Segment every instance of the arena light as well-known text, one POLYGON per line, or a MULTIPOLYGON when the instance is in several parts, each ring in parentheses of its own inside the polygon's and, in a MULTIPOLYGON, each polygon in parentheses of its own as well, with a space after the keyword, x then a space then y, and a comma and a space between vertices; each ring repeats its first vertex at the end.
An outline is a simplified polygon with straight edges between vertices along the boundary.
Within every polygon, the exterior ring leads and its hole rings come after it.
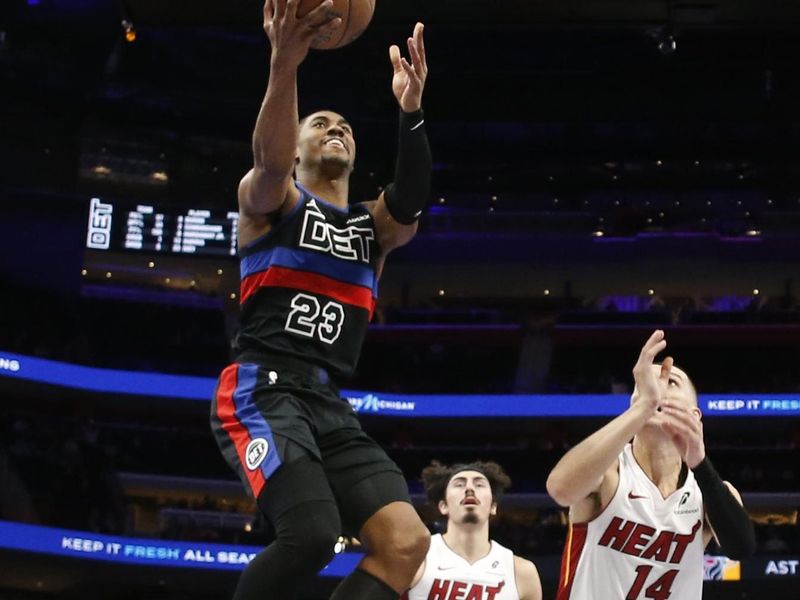
POLYGON ((677 43, 676 39, 674 35, 670 33, 664 33, 659 39, 657 43, 657 47, 659 51, 663 56, 667 56, 672 55, 676 51, 677 47, 677 43))

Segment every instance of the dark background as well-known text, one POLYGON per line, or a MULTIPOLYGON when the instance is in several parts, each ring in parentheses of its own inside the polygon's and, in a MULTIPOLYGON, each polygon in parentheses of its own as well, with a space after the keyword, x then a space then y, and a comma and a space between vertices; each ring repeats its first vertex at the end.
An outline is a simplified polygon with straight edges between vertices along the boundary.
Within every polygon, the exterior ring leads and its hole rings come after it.
MULTIPOLYGON (((435 164, 431 201, 414 242, 389 257, 376 316, 351 388, 413 393, 630 392, 630 371, 641 344, 655 327, 664 328, 677 362, 688 370, 701 392, 797 393, 800 322, 797 293, 800 254, 800 6, 791 1, 624 1, 378 0, 373 22, 359 40, 342 50, 311 53, 299 72, 301 113, 331 107, 353 122, 359 149, 350 200, 374 199, 393 174, 397 107, 390 90, 389 44, 404 42, 417 20, 424 22, 430 72, 423 103, 435 164)), ((88 198, 147 203, 177 209, 236 210, 235 185, 251 163, 249 140, 268 77, 269 51, 258 1, 4 0, 0 11, 0 349, 94 366, 215 376, 230 359, 227 340, 236 328, 236 259, 84 251, 88 198), (127 43, 121 21, 131 22, 137 40, 127 43)), ((0 518, 102 532, 170 538, 266 543, 271 533, 255 519, 253 532, 204 526, 205 513, 252 514, 208 435, 205 411, 179 403, 109 398, 1 382, 0 459, 6 496, 23 491, 0 518), (168 451, 177 445, 191 448, 195 461, 176 460, 168 451), (207 494, 192 492, 189 479, 207 487, 207 494)), ((369 418, 364 425, 402 466, 420 507, 418 472, 431 460, 496 459, 516 481, 492 535, 540 564, 547 591, 553 590, 565 519, 544 494, 544 478, 564 451, 602 423, 591 419, 395 423, 369 418)), ((707 422, 708 448, 722 474, 740 488, 758 524, 759 556, 798 557, 796 460, 800 426, 796 418, 707 422)), ((71 562, 3 554, 0 581, 10 598, 57 594, 84 597, 225 597, 232 578, 209 573, 193 581, 175 573, 106 571, 71 562)), ((795 598, 799 587, 789 580, 712 585, 708 597, 795 598)), ((314 582, 307 597, 324 597, 325 582, 314 582)))

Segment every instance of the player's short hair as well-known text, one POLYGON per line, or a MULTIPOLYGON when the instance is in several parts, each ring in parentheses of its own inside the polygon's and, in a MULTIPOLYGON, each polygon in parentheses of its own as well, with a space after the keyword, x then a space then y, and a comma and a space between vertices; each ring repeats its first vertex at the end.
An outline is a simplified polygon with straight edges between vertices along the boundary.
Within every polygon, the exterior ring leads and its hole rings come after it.
POLYGON ((421 476, 429 503, 434 507, 438 507, 439 502, 444 501, 448 484, 456 474, 466 471, 475 471, 484 475, 488 481, 492 492, 493 502, 498 503, 506 489, 511 486, 511 480, 500 465, 492 461, 477 461, 470 463, 461 463, 448 466, 434 460, 431 464, 423 469, 421 476))
POLYGON ((299 119, 299 127, 302 128, 303 126, 310 117, 318 113, 323 112, 330 112, 338 114, 344 116, 340 112, 334 109, 330 108, 318 108, 307 113, 299 119))

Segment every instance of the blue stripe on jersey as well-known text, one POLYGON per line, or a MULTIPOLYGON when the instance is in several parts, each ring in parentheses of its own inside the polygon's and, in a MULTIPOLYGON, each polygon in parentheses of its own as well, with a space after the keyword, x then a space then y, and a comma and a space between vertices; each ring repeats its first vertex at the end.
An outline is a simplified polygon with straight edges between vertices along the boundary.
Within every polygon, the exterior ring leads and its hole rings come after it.
MULTIPOLYGON (((282 464, 273 436, 271 428, 258 408, 253 401, 253 393, 256 386, 259 367, 255 364, 239 364, 237 375, 237 386, 233 394, 233 400, 236 411, 236 416, 249 433, 251 440, 262 439, 266 440, 268 445, 266 456, 258 467, 261 471, 265 479, 269 478, 282 464)), ((248 468, 245 463, 244 469, 248 468)))
POLYGON ((364 287, 372 290, 373 297, 377 297, 378 282, 372 267, 366 264, 358 264, 346 262, 340 259, 302 250, 283 247, 277 247, 259 252, 241 259, 240 271, 242 280, 249 276, 266 270, 271 266, 277 266, 319 274, 344 282, 364 287))
POLYGON ((305 194, 304 200, 311 201, 309 200, 314 200, 337 212, 344 214, 348 214, 352 208, 348 205, 347 207, 341 207, 324 200, 314 195, 306 189, 303 185, 298 182, 295 182, 295 186, 303 193, 305 194))

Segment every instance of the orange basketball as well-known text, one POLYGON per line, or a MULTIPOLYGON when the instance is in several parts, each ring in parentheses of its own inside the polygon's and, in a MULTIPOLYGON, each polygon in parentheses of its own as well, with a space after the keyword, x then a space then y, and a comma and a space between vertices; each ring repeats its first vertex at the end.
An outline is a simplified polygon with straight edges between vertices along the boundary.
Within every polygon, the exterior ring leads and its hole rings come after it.
MULTIPOLYGON (((336 16, 341 18, 342 22, 338 29, 330 32, 318 35, 311 44, 312 48, 324 50, 339 48, 352 42, 365 30, 372 18, 375 6, 375 0, 333 0, 333 6, 332 11, 336 16)), ((303 16, 321 4, 321 0, 301 0, 297 16, 303 16)))

